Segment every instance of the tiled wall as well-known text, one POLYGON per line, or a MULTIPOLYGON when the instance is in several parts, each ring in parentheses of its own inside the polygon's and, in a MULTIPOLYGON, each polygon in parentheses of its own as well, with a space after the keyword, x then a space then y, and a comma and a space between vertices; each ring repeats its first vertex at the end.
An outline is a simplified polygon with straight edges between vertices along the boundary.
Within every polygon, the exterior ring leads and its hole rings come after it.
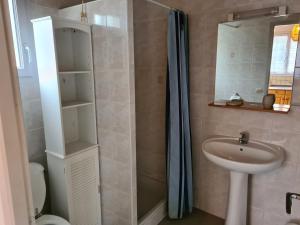
MULTIPOLYGON (((94 27, 93 32, 93 41, 95 62, 96 95, 97 105, 98 131, 100 146, 100 160, 102 196, 102 209, 103 225, 132 225, 136 223, 136 210, 134 206, 136 201, 135 160, 135 138, 134 87, 134 79, 130 76, 134 75, 129 67, 130 58, 129 51, 129 35, 127 27, 127 22, 119 29, 104 27, 94 27)), ((127 21, 127 0, 110 0, 105 2, 109 7, 107 13, 116 17, 123 21, 127 21)))
POLYGON ((226 14, 233 11, 254 9, 278 5, 288 5, 291 12, 300 12, 300 2, 296 0, 218 0, 204 1, 192 0, 188 1, 180 0, 165 0, 161 2, 184 10, 190 15, 190 54, 191 106, 191 119, 193 148, 194 168, 195 202, 195 206, 208 212, 224 218, 226 211, 229 174, 206 160, 201 152, 201 145, 204 139, 213 134, 238 136, 241 130, 250 130, 251 138, 280 145, 286 149, 287 155, 286 161, 281 168, 271 173, 253 176, 250 181, 249 214, 249 225, 282 225, 293 219, 300 221, 300 203, 295 201, 292 215, 288 216, 285 212, 285 193, 289 191, 300 192, 300 107, 292 107, 292 111, 287 115, 232 110, 208 107, 207 104, 214 99, 214 87, 217 43, 217 27, 220 22, 226 20, 226 14))
MULTIPOLYGON (((139 196, 138 203, 144 199, 143 195, 147 194, 147 190, 141 186, 143 178, 140 176, 145 176, 158 182, 158 187, 165 187, 159 183, 165 184, 165 170, 166 166, 165 159, 165 106, 167 55, 166 41, 167 35, 167 21, 168 11, 161 8, 140 0, 134 0, 134 29, 135 61, 136 113, 137 145, 137 170, 139 189, 139 196)), ((164 192, 164 189, 158 192, 164 192)))
MULTIPOLYGON (((28 68, 25 72, 21 72, 21 75, 19 77, 19 81, 22 103, 23 113, 24 119, 27 138, 29 160, 38 162, 43 163, 45 162, 45 140, 44 136, 42 115, 40 95, 38 76, 35 58, 35 54, 33 34, 32 26, 30 20, 31 19, 55 14, 56 10, 51 2, 52 1, 44 1, 42 5, 40 2, 32 0, 18 0, 18 9, 21 14, 25 16, 25 21, 20 21, 21 25, 21 33, 22 43, 29 46, 31 50, 32 61, 28 68)), ((27 60, 26 56, 23 60, 27 60)))
MULTIPOLYGON (((101 196, 102 220, 102 225, 134 225, 137 223, 136 206, 136 172, 135 149, 135 120, 134 79, 133 36, 132 5, 131 0, 98 0, 87 4, 88 17, 90 24, 97 24, 92 26, 92 35, 96 92, 98 138, 100 146, 100 162, 101 196)), ((81 6, 75 6, 60 11, 58 15, 73 19, 79 19, 81 6)))

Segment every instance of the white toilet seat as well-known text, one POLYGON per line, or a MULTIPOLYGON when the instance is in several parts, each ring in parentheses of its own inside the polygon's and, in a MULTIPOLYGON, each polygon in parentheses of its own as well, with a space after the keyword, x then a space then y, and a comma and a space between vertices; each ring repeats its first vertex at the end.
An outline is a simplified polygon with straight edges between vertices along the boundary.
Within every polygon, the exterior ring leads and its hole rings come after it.
POLYGON ((70 225, 70 223, 61 217, 60 217, 53 215, 44 215, 40 217, 36 220, 36 224, 39 225, 70 225))

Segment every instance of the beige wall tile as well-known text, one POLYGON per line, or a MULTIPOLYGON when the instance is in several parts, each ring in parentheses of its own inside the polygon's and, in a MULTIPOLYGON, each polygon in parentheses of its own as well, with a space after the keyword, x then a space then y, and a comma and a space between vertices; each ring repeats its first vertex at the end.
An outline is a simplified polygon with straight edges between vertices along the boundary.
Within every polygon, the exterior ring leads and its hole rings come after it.
POLYGON ((93 26, 93 34, 94 60, 96 88, 97 120, 98 134, 100 145, 100 174, 102 186, 101 190, 102 196, 102 209, 103 225, 133 225, 137 224, 136 208, 136 188, 135 135, 135 112, 134 87, 134 72, 128 63, 135 63, 131 58, 133 54, 133 45, 130 45, 133 37, 132 32, 127 29, 133 25, 127 22, 132 22, 132 15, 131 0, 105 0, 90 3, 91 15, 100 13, 106 17, 106 25, 98 26, 93 26))

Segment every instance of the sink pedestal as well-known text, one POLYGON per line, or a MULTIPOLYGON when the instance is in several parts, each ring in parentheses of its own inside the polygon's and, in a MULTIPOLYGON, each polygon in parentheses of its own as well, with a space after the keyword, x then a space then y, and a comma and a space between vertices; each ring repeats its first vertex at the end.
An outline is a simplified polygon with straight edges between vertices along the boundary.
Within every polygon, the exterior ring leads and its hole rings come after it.
POLYGON ((225 225, 246 225, 247 210, 247 206, 248 184, 248 174, 239 172, 231 171, 230 174, 230 188, 229 201, 227 211, 227 216, 226 220, 225 225))

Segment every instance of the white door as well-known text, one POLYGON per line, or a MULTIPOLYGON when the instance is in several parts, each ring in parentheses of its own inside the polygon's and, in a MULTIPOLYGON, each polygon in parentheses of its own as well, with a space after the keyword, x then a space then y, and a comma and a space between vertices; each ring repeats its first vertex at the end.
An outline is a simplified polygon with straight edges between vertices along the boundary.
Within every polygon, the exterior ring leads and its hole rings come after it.
POLYGON ((20 96, 17 76, 16 61, 15 63, 10 24, 8 1, 1 1, 0 6, 0 66, 1 70, 0 81, 0 224, 11 225, 24 225, 35 224, 34 219, 34 212, 33 208, 29 174, 25 131, 23 121, 20 96))
POLYGON ((68 191, 67 190, 70 213, 70 223, 73 225, 101 225, 100 195, 99 163, 98 148, 81 153, 77 154, 67 159, 66 160, 66 172, 68 191))

